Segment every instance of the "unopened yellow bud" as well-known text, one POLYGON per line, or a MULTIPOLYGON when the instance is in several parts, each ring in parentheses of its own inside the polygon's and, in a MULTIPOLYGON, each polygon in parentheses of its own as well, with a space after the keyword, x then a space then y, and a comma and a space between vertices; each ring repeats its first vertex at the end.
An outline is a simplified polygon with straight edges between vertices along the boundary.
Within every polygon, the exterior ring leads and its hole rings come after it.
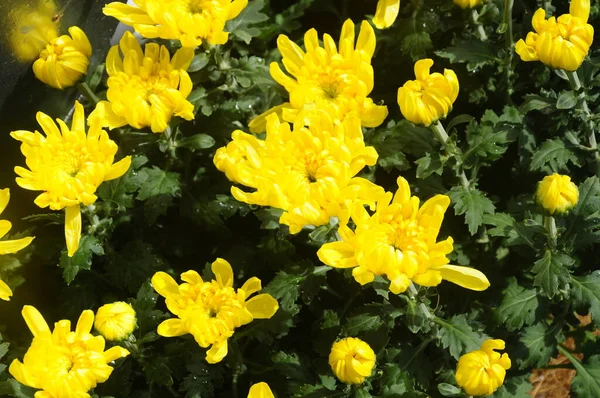
POLYGON ((369 345, 360 339, 350 337, 338 341, 333 344, 329 357, 329 363, 336 377, 341 381, 347 384, 361 384, 371 375, 375 362, 375 353, 369 345))
POLYGON ((556 173, 549 176, 544 177, 542 181, 538 184, 536 195, 536 199, 539 204, 551 214, 561 214, 573 208, 578 203, 579 195, 577 185, 572 182, 569 176, 557 174, 556 173))
POLYGON ((125 339, 134 331, 137 322, 135 310, 128 304, 124 302, 117 302, 104 305, 98 309, 95 320, 95 327, 97 331, 109 341, 119 341, 125 339))
POLYGON ((505 347, 505 341, 498 339, 494 340, 490 339, 483 342, 481 348, 461 356, 458 362, 456 373, 456 382, 467 394, 475 396, 484 396, 491 395, 503 384, 507 370, 511 368, 511 360, 506 353, 502 354, 495 352, 496 349, 503 350, 505 347))

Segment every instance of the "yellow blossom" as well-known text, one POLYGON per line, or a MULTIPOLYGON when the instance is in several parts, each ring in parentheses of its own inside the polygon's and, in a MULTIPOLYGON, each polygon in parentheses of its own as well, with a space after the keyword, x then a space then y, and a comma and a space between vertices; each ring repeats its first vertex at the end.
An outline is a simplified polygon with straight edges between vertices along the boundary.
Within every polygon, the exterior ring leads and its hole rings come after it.
POLYGON ((7 19, 10 27, 10 43, 12 51, 18 60, 26 62, 32 61, 38 58, 42 49, 48 44, 58 37, 58 31, 57 24, 54 20, 57 10, 57 6, 53 0, 38 0, 35 2, 20 2, 17 7, 11 8, 7 19))
POLYGON ((456 5, 464 9, 477 7, 478 6, 482 4, 483 4, 484 0, 453 0, 455 5, 456 5))
POLYGON ((458 362, 456 373, 456 380, 458 385, 463 388, 466 393, 473 396, 487 396, 492 394, 503 384, 507 370, 511 368, 511 361, 507 353, 501 354, 493 350, 503 350, 505 347, 505 341, 498 339, 492 340, 490 339, 483 342, 481 348, 461 356, 458 362))
POLYGON ((183 47, 197 47, 205 40, 212 45, 223 44, 227 42, 229 33, 224 31, 226 22, 237 17, 242 10, 247 6, 248 0, 133 0, 137 7, 117 2, 110 3, 103 8, 104 14, 116 18, 121 22, 134 28, 136 32, 147 38, 159 38, 171 40, 180 40, 183 47))
POLYGON ((88 119, 89 123, 99 123, 112 129, 129 124, 136 128, 150 127, 154 133, 162 133, 167 127, 173 115, 189 120, 194 119, 194 106, 186 99, 192 91, 192 82, 186 70, 194 56, 194 50, 187 48, 179 49, 171 59, 167 48, 154 43, 147 43, 143 53, 140 45, 131 32, 126 32, 121 39, 119 45, 111 48, 107 56, 106 67, 109 76, 108 81, 107 101, 100 101, 88 119), (119 46, 124 57, 119 56, 119 46))
POLYGON ((338 48, 330 35, 324 34, 323 39, 324 47, 320 46, 317 32, 314 28, 307 31, 304 37, 305 51, 284 35, 278 36, 277 45, 283 58, 282 63, 291 77, 283 71, 277 62, 270 63, 271 76, 289 92, 290 102, 271 109, 250 122, 249 129, 255 133, 264 131, 267 116, 272 113, 278 113, 285 121, 294 122, 305 118, 306 114, 318 110, 326 111, 335 119, 343 120, 349 113, 356 113, 365 127, 378 127, 388 115, 387 107, 376 105, 368 96, 373 89, 374 81, 373 69, 371 65, 371 59, 375 50, 376 38, 373 29, 368 22, 363 21, 358 38, 355 45, 355 32, 354 23, 348 19, 343 25, 338 48))
POLYGON ((251 387, 247 398, 275 398, 268 384, 263 382, 262 382, 252 385, 251 387))
POLYGON ((80 28, 74 26, 69 29, 69 35, 63 35, 52 40, 41 52, 38 59, 33 63, 33 70, 36 77, 43 82, 54 88, 61 89, 75 85, 87 71, 89 63, 89 59, 92 53, 92 47, 86 35, 80 28))
POLYGON ((336 268, 354 268, 352 273, 356 281, 363 285, 373 281, 376 275, 385 275, 390 281, 390 291, 396 294, 404 292, 413 281, 423 286, 437 286, 444 279, 469 289, 480 291, 485 290, 489 285, 487 278, 479 271, 472 268, 450 265, 447 256, 453 249, 453 239, 449 237, 437 243, 439 231, 450 200, 446 195, 438 195, 428 200, 419 208, 419 198, 411 195, 409 183, 400 176, 397 181, 399 187, 392 201, 392 193, 387 193, 377 203, 376 211, 371 216, 360 203, 355 203, 350 210, 350 215, 356 227, 353 231, 342 219, 339 229, 341 241, 327 243, 320 248, 317 254, 323 263, 336 268))
POLYGON ((378 0, 376 11, 373 20, 374 25, 379 29, 384 29, 390 27, 395 21, 398 15, 400 6, 400 0, 378 0))
MULTIPOLYGON (((33 241, 34 237, 26 237, 21 239, 11 240, 6 240, 0 241, 0 255, 16 253, 29 245, 33 241)), ((10 197, 10 192, 8 188, 0 190, 0 214, 4 211, 8 204, 10 197)), ((6 283, 0 279, 0 299, 7 301, 9 301, 12 295, 12 291, 6 283)), ((4 237, 11 229, 12 225, 8 220, 0 220, 0 239, 4 237)))
POLYGON ((14 170, 19 177, 15 180, 19 186, 27 190, 44 191, 35 200, 35 204, 42 208, 48 207, 53 210, 66 209, 65 232, 68 255, 73 256, 79 245, 82 225, 80 205, 89 206, 97 200, 96 190, 102 182, 121 177, 129 168, 132 158, 128 156, 113 164, 118 147, 98 124, 94 123, 86 134, 84 109, 80 103, 76 101, 71 130, 62 120, 57 119, 58 126, 48 115, 38 111, 36 118, 46 136, 36 132, 20 130, 11 132, 12 137, 22 142, 21 149, 29 169, 17 166, 14 170))
POLYGON ((369 345, 360 339, 350 337, 335 342, 332 347, 329 357, 329 364, 333 372, 338 379, 344 383, 349 384, 362 384, 366 378, 370 376, 375 364, 375 353, 369 345))
POLYGON ((232 269, 229 263, 223 259, 219 258, 212 265, 212 271, 216 279, 211 281, 203 281, 200 275, 195 271, 191 270, 181 274, 181 278, 185 283, 178 285, 172 277, 163 272, 156 273, 152 279, 152 285, 157 292, 166 299, 167 308, 178 317, 163 321, 158 328, 158 334, 165 337, 171 337, 192 334, 198 344, 204 348, 211 347, 206 354, 206 361, 212 364, 219 362, 227 355, 228 349, 227 339, 233 335, 235 329, 249 323, 255 319, 269 319, 275 314, 279 307, 277 302, 270 294, 261 294, 248 298, 261 289, 261 281, 255 277, 250 278, 243 286, 236 291, 233 287, 234 278, 232 269))
POLYGON ((137 321, 135 312, 131 305, 124 302, 117 302, 101 306, 97 311, 94 325, 96 330, 109 341, 120 341, 128 337, 135 329, 137 321))
POLYGON ((456 74, 451 69, 444 69, 444 74, 436 73, 431 74, 430 69, 433 65, 433 60, 429 59, 423 59, 416 62, 414 68, 416 80, 407 81, 398 91, 397 100, 403 115, 406 119, 416 124, 420 124, 428 126, 440 119, 446 117, 451 110, 459 92, 459 83, 456 74))
POLYGON ((538 185, 536 195, 536 199, 539 204, 551 214, 560 214, 569 210, 575 206, 579 199, 579 193, 577 185, 572 182, 569 176, 557 174, 557 173, 544 177, 538 185))
POLYGON ((529 32, 524 40, 519 40, 516 45, 516 51, 523 61, 539 61, 551 67, 568 71, 573 71, 577 70, 588 53, 594 37, 594 28, 587 23, 590 10, 590 0, 572 0, 570 6, 570 13, 545 20, 545 10, 541 8, 536 11, 531 22, 535 32, 529 32))
POLYGON ((252 189, 249 193, 235 186, 231 188, 232 195, 238 200, 246 203, 274 207, 284 210, 279 222, 288 225, 291 233, 297 233, 306 225, 320 226, 329 223, 331 217, 340 216, 349 201, 373 202, 384 190, 364 178, 354 177, 366 165, 375 165, 378 156, 374 148, 365 146, 358 117, 352 114, 343 121, 334 121, 325 111, 311 118, 307 127, 302 123, 295 123, 292 129, 288 123, 281 123, 277 115, 268 115, 266 139, 262 140, 238 130, 232 134, 233 141, 225 147, 218 149, 214 157, 214 163, 219 170, 224 172, 231 181, 252 189))
POLYGON ((90 398, 88 391, 109 378, 113 370, 109 363, 117 359, 130 355, 128 351, 120 347, 113 347, 105 351, 105 339, 101 336, 94 336, 90 333, 94 320, 94 313, 89 310, 83 311, 77 323, 75 330, 71 332, 71 322, 67 320, 56 321, 53 332, 37 309, 31 306, 24 306, 21 313, 34 337, 30 347, 24 357, 23 363, 16 359, 10 365, 9 372, 20 383, 39 390, 35 395, 36 398, 90 398))

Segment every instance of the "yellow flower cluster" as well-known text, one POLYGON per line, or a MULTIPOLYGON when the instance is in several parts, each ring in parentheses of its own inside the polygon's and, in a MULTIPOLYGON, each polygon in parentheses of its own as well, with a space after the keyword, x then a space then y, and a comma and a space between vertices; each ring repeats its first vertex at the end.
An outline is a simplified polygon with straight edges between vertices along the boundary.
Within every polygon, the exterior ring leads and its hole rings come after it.
POLYGON ((171 59, 167 48, 154 43, 145 44, 145 53, 131 32, 126 32, 121 39, 119 45, 111 48, 106 59, 106 69, 109 76, 108 82, 107 101, 100 101, 88 119, 90 124, 95 123, 114 129, 128 124, 139 129, 149 126, 154 133, 162 133, 167 127, 173 115, 189 120, 194 119, 194 106, 186 99, 192 91, 192 82, 186 71, 194 56, 194 50, 187 48, 179 49, 171 59), (123 59, 119 54, 119 46, 123 54, 123 59))
POLYGON ((588 53, 594 37, 594 28, 587 23, 590 11, 590 0, 573 0, 570 5, 570 13, 555 17, 545 19, 546 14, 543 8, 538 9, 533 16, 532 23, 535 32, 529 32, 525 40, 519 40, 516 45, 516 51, 523 61, 539 61, 553 68, 575 71, 579 68, 588 53))
POLYGON ((137 7, 117 2, 110 3, 103 8, 104 15, 113 16, 121 22, 134 28, 136 32, 147 38, 159 38, 171 40, 180 40, 182 47, 198 47, 204 40, 213 45, 226 43, 228 39, 228 32, 224 32, 226 21, 236 18, 247 5, 249 0, 134 0, 137 7))
POLYGON ((48 115, 38 111, 36 118, 46 136, 39 133, 21 130, 10 132, 13 138, 22 142, 21 149, 29 169, 15 166, 15 172, 19 176, 16 180, 18 185, 25 189, 44 192, 35 199, 35 204, 42 208, 48 207, 53 210, 66 210, 65 232, 68 254, 72 257, 79 247, 82 225, 80 205, 89 206, 97 200, 95 193, 100 183, 122 176, 129 168, 131 161, 130 155, 113 164, 118 147, 101 128, 99 124, 93 123, 87 133, 83 106, 76 101, 71 129, 62 120, 57 119, 58 126, 48 115))
POLYGON ((419 198, 411 196, 409 184, 404 178, 398 177, 398 191, 392 197, 392 193, 387 193, 378 201, 375 213, 370 215, 362 205, 356 203, 351 207, 350 216, 355 226, 354 231, 347 223, 342 222, 338 231, 342 241, 327 243, 318 250, 319 259, 324 263, 335 268, 353 268, 353 277, 362 285, 373 281, 376 275, 386 276, 390 282, 390 291, 396 294, 404 292, 413 281, 423 286, 437 286, 444 279, 469 289, 478 291, 485 290, 489 285, 487 278, 479 271, 472 268, 450 265, 447 256, 453 249, 453 241, 451 237, 438 242, 437 238, 450 198, 444 195, 436 195, 419 207, 419 198))
POLYGON ((202 348, 212 347, 206 353, 206 361, 212 364, 220 362, 228 353, 228 338, 232 336, 236 328, 247 324, 256 319, 269 319, 275 314, 279 307, 277 302, 270 294, 260 294, 250 298, 255 293, 262 289, 261 282, 257 277, 250 278, 242 287, 236 290, 233 287, 234 275, 230 264, 223 259, 218 258, 212 265, 212 271, 216 279, 211 281, 203 281, 200 275, 195 271, 191 270, 182 274, 181 278, 185 283, 178 285, 174 279, 164 272, 157 272, 152 278, 152 286, 161 296, 165 297, 167 308, 178 317, 161 322, 158 328, 158 334, 165 337, 174 337, 190 333, 202 348))
POLYGON ((246 203, 275 207, 284 210, 279 222, 290 226, 290 233, 297 233, 306 225, 320 226, 328 223, 330 219, 341 215, 347 202, 357 200, 361 203, 372 203, 384 190, 367 180, 355 176, 366 165, 373 166, 378 158, 374 148, 365 146, 358 117, 351 115, 343 121, 333 120, 329 114, 322 112, 311 116, 309 126, 297 123, 292 126, 281 122, 276 114, 268 115, 266 139, 262 140, 238 130, 232 134, 233 142, 215 152, 214 161, 217 168, 225 173, 230 180, 251 188, 253 192, 245 192, 237 187, 232 187, 231 192, 236 199, 246 203))
POLYGON ((538 185, 536 193, 536 199, 539 204, 551 214, 559 214, 564 213, 572 208, 578 203, 579 197, 579 192, 577 186, 571 180, 569 176, 557 174, 556 173, 549 176, 544 177, 538 185))
POLYGON ((333 344, 329 357, 329 364, 333 372, 338 379, 344 383, 349 384, 362 384, 366 378, 370 376, 374 367, 376 357, 374 352, 368 344, 357 338, 350 337, 338 341, 333 344))
POLYGON ((277 41, 278 48, 283 58, 282 62, 290 76, 282 71, 278 63, 274 62, 269 66, 273 79, 283 86, 289 94, 290 101, 274 108, 255 118, 249 125, 250 130, 256 133, 264 131, 267 116, 272 113, 278 113, 286 122, 297 122, 303 120, 307 114, 316 110, 328 112, 333 119, 342 120, 352 112, 359 117, 364 127, 378 127, 388 115, 387 106, 377 105, 368 96, 374 87, 374 73, 370 62, 376 47, 376 38, 372 27, 365 20, 361 25, 358 39, 355 38, 355 25, 350 19, 343 24, 338 47, 329 34, 323 35, 323 48, 319 43, 317 31, 313 29, 307 31, 304 37, 305 51, 284 35, 280 35, 277 41))
POLYGON ((36 398, 90 398, 89 391, 108 379, 113 370, 109 363, 119 358, 125 357, 130 354, 126 349, 116 346, 105 351, 105 341, 103 337, 90 334, 94 320, 94 313, 89 310, 83 311, 77 323, 75 330, 71 332, 71 324, 69 320, 63 320, 56 322, 53 332, 38 310, 31 306, 24 306, 22 312, 23 317, 34 338, 22 362, 16 359, 10 365, 9 372, 20 383, 33 388, 41 390, 35 393, 36 398))
POLYGON ((505 341, 498 339, 484 341, 479 350, 475 350, 460 357, 458 363, 455 377, 458 385, 463 388, 466 393, 473 396, 487 396, 492 394, 503 384, 507 370, 511 368, 511 361, 507 353, 501 354, 493 350, 503 350, 505 347, 505 341))

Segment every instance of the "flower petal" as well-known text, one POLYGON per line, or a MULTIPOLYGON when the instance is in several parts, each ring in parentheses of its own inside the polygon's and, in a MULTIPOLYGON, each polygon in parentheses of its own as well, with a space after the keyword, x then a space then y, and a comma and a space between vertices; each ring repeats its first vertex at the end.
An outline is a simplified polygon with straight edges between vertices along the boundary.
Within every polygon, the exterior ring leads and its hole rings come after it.
POLYGON ((277 311, 279 307, 278 301, 269 294, 259 294, 246 302, 246 308, 252 315, 256 319, 268 319, 272 317, 277 311))
POLYGON ((32 333, 34 337, 50 337, 51 333, 47 323, 39 311, 33 306, 25 305, 22 310, 22 315, 29 329, 32 333))
POLYGON ((252 277, 245 282, 241 288, 243 290, 246 292, 246 297, 248 297, 254 293, 259 292, 262 288, 261 281, 260 279, 256 277, 252 277))
POLYGON ((68 256, 71 257, 75 254, 79 246, 81 235, 82 225, 82 221, 80 209, 80 205, 78 204, 73 206, 67 206, 65 210, 65 234, 68 256))
POLYGON ((219 362, 227 355, 228 351, 228 344, 227 340, 223 340, 223 341, 215 343, 212 346, 206 353, 206 361, 210 364, 214 364, 219 362))
POLYGON ((183 323, 180 319, 176 318, 172 318, 164 321, 159 325, 157 329, 157 333, 161 336, 166 337, 174 337, 183 335, 188 333, 188 330, 184 327, 183 323))
POLYGON ((124 348, 118 346, 114 346, 109 349, 103 353, 104 357, 107 362, 110 362, 120 358, 124 358, 130 354, 130 352, 124 348))
POLYGON ((270 388, 267 383, 263 382, 262 382, 252 385, 251 387, 248 394, 248 398, 275 398, 270 388))
POLYGON ((94 312, 90 310, 84 310, 81 314, 78 320, 75 331, 76 335, 76 339, 81 339, 84 335, 89 334, 92 329, 94 321, 94 312))
POLYGON ((104 180, 107 181, 118 178, 125 174, 128 171, 131 164, 131 156, 127 156, 119 161, 111 165, 108 174, 106 174, 104 180))
POLYGON ((490 283, 485 275, 481 271, 468 267, 449 265, 445 265, 438 269, 441 273, 443 279, 451 282, 468 289, 478 291, 486 290, 490 285, 490 283))
POLYGON ((9 286, 6 283, 0 279, 0 299, 7 301, 9 301, 13 293, 9 286))
POLYGON ((27 237, 15 240, 0 241, 0 254, 10 254, 15 253, 21 250, 29 245, 33 241, 34 237, 27 237))
POLYGON ((212 271, 221 287, 233 287, 233 271, 231 265, 225 260, 221 258, 218 258, 212 263, 211 267, 212 271))
POLYGON ((155 273, 151 280, 151 283, 155 291, 160 295, 164 297, 168 297, 174 295, 179 295, 179 287, 175 280, 171 276, 164 272, 160 271, 155 273))
POLYGON ((400 4, 400 0, 379 0, 377 4, 375 15, 373 19, 374 25, 379 29, 384 29, 389 27, 393 24, 397 17, 399 12, 400 4))
POLYGON ((4 211, 9 202, 10 198, 10 190, 7 188, 0 190, 0 214, 4 211))

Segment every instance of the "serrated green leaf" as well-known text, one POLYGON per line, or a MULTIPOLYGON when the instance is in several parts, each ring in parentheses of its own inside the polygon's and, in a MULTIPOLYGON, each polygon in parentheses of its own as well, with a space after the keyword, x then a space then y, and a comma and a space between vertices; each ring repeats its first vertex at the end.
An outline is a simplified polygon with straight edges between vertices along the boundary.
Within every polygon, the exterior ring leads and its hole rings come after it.
POLYGON ((529 379, 530 375, 528 373, 527 375, 507 378, 502 386, 494 393, 493 398, 532 398, 529 394, 532 390, 532 385, 529 379))
POLYGON ((565 146, 564 142, 558 139, 551 139, 545 141, 537 151, 533 155, 531 163, 531 170, 546 170, 552 172, 557 172, 561 170, 568 170, 566 165, 570 162, 576 165, 578 164, 577 158, 573 152, 565 146))
POLYGON ((179 173, 171 172, 166 172, 155 166, 152 168, 143 168, 139 170, 139 174, 145 177, 143 182, 137 195, 137 199, 143 201, 153 196, 157 195, 164 194, 176 197, 180 195, 180 190, 179 173))
POLYGON ((532 272, 536 274, 534 278, 534 286, 538 286, 541 287, 549 298, 554 297, 558 291, 562 287, 571 280, 569 268, 571 268, 576 261, 564 253, 552 253, 551 250, 546 250, 542 258, 535 262, 532 272))
POLYGON ((523 333, 520 342, 525 346, 526 350, 523 360, 520 361, 519 368, 524 369, 532 367, 535 368, 540 368, 546 366, 552 357, 556 352, 556 347, 557 343, 555 335, 549 330, 546 324, 542 321, 532 326, 527 327, 523 329, 523 333))
POLYGON ((145 173, 140 174, 136 171, 149 160, 144 156, 137 155, 132 158, 132 162, 130 168, 124 175, 117 179, 103 182, 98 189, 98 194, 99 198, 106 202, 116 205, 118 211, 124 211, 125 209, 133 207, 134 203, 132 194, 137 191, 146 178, 145 173))
MULTIPOLYGON (((511 124, 502 123, 500 118, 489 110, 484 116, 479 124, 472 120, 467 127, 467 139, 469 146, 464 155, 464 160, 465 164, 470 166, 476 162, 480 162, 483 160, 493 161, 498 159, 506 152, 508 145, 516 139, 518 130, 514 128, 511 124)), ((514 124, 514 121, 509 122, 514 124)))
POLYGON ((525 325, 531 325, 535 320, 536 311, 540 304, 538 295, 536 289, 527 289, 519 286, 516 280, 512 279, 509 283, 509 285, 503 292, 503 298, 501 303, 495 312, 498 321, 506 327, 510 331, 522 328, 525 325))
POLYGON ((533 110, 541 110, 546 109, 555 105, 556 101, 537 95, 533 94, 529 94, 524 96, 524 101, 521 105, 519 109, 523 114, 526 114, 533 110))
POLYGON ((75 254, 71 257, 69 257, 66 250, 61 254, 59 265, 63 270, 63 277, 66 283, 69 284, 73 281, 78 273, 83 270, 91 270, 92 259, 93 255, 104 255, 104 250, 99 240, 93 236, 87 235, 83 235, 80 241, 79 247, 75 254))
POLYGON ((442 175, 443 170, 445 162, 447 158, 445 157, 441 157, 439 153, 435 152, 433 153, 428 153, 423 157, 415 161, 418 166, 416 171, 417 177, 423 179, 428 177, 432 174, 442 175))
POLYGON ((403 54, 408 55, 415 61, 425 56, 427 51, 433 47, 433 42, 432 44, 431 38, 428 32, 422 31, 409 34, 402 39, 402 44, 401 48, 403 54))
POLYGON ((348 317, 347 322, 344 326, 343 331, 347 336, 355 336, 361 332, 375 330, 379 328, 382 324, 380 315, 370 314, 366 313, 348 317))
POLYGON ((600 397, 600 355, 594 355, 589 358, 586 364, 583 364, 572 355, 568 355, 569 358, 577 371, 576 375, 572 382, 572 390, 578 398, 600 397))
POLYGON ((494 56, 494 48, 487 42, 482 41, 478 39, 470 39, 468 40, 457 40, 454 46, 448 47, 442 50, 435 51, 435 54, 441 57, 446 58, 452 63, 467 63, 467 67, 469 71, 473 71, 486 65, 494 64, 500 60, 494 56))
POLYGON ((465 315, 456 315, 447 320, 436 318, 433 320, 441 326, 439 334, 439 341, 443 348, 448 349, 451 355, 456 359, 468 352, 479 349, 484 339, 482 334, 473 330, 465 315))
POLYGON ((258 36, 261 32, 257 27, 251 26, 266 21, 270 18, 260 11, 264 8, 264 0, 256 0, 249 3, 240 13, 236 18, 227 22, 226 26, 226 30, 232 33, 234 37, 236 37, 249 44, 252 38, 258 36))
POLYGON ((570 282, 571 287, 570 292, 574 305, 577 306, 588 308, 595 325, 600 326, 600 271, 594 271, 588 275, 581 277, 573 277, 570 282))
POLYGON ((558 98, 556 104, 556 108, 562 110, 570 109, 574 107, 577 103, 578 99, 576 93, 573 91, 568 91, 561 93, 561 94, 558 98))
POLYGON ((16 398, 33 398, 37 390, 30 387, 24 386, 14 379, 11 378, 5 381, 0 382, 0 395, 16 398))
POLYGON ((406 372, 401 369, 399 364, 386 363, 381 367, 383 374, 379 382, 381 386, 381 392, 383 397, 396 396, 400 396, 405 393, 414 388, 414 383, 411 377, 406 372))
POLYGON ((278 301, 280 306, 283 310, 290 311, 296 308, 296 302, 300 293, 300 284, 307 278, 303 275, 288 274, 284 271, 280 271, 260 293, 269 293, 278 301))
POLYGON ((484 193, 475 188, 466 188, 462 186, 455 186, 449 191, 448 195, 454 204, 455 215, 459 215, 466 214, 465 221, 469 228, 469 232, 473 235, 477 232, 478 228, 483 222, 483 216, 486 214, 493 214, 495 210, 495 207, 491 200, 486 197, 484 193))
POLYGON ((364 389, 361 388, 356 390, 353 396, 355 398, 371 398, 372 396, 369 392, 364 389))

